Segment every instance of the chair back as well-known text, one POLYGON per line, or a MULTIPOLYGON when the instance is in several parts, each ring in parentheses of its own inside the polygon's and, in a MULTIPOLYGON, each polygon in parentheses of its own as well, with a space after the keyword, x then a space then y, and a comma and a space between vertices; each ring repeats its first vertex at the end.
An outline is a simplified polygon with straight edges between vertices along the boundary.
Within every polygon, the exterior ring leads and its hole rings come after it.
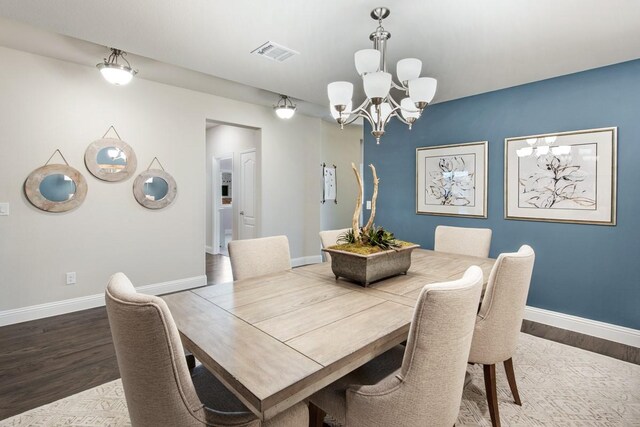
POLYGON ((178 331, 170 312, 164 301, 157 297, 137 293, 128 278, 122 273, 116 273, 111 278, 107 286, 105 294, 107 312, 128 409, 133 426, 203 426, 206 419, 204 406, 196 394, 185 359, 178 331))
POLYGON ((504 253, 499 256, 490 274, 488 283, 477 318, 472 346, 469 360, 474 363, 491 364, 499 363, 511 358, 514 353, 521 327, 535 259, 535 253, 529 245, 523 245, 517 253, 504 253))
POLYGON ((228 247, 234 281, 252 277, 291 269, 291 263, 288 238, 285 235, 277 236, 261 238, 241 240, 234 240, 229 242, 228 247))
MULTIPOLYGON (((320 231, 319 234, 322 246, 322 248, 325 248, 336 245, 338 237, 351 229, 349 228, 345 228, 343 229, 320 231)), ((325 252, 321 252, 325 261, 331 261, 331 257, 329 253, 325 252)))
POLYGON ((441 225, 436 227, 435 234, 434 250, 438 251, 485 258, 489 257, 492 233, 492 229, 480 228, 472 228, 443 226, 441 225))
POLYGON ((402 382, 400 387, 404 389, 399 403, 404 406, 400 412, 405 413, 407 418, 395 425, 412 425, 449 426, 454 425, 459 412, 470 346, 472 340, 476 314, 483 283, 483 272, 478 266, 471 266, 460 279, 455 281, 425 286, 418 299, 415 309, 399 377, 402 382))

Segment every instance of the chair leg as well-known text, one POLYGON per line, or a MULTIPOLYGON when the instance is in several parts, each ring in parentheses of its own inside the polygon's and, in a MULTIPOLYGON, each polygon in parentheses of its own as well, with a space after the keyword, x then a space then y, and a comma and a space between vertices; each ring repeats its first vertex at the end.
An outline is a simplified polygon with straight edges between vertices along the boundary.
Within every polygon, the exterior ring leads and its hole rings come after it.
POLYGON ((496 373, 495 364, 490 365, 483 365, 484 373, 484 379, 489 412, 493 427, 500 427, 500 422, 498 406, 496 386, 496 373))
POLYGON ((315 405, 311 402, 308 403, 309 413, 309 427, 323 427, 325 417, 326 413, 320 408, 315 405))
POLYGON ((518 391, 517 387, 512 358, 507 359, 509 360, 504 361, 504 366, 509 385, 516 404, 522 406, 521 400, 518 391))
POLYGON ((195 358, 193 354, 187 354, 185 356, 188 368, 191 371, 195 368, 196 364, 195 358))

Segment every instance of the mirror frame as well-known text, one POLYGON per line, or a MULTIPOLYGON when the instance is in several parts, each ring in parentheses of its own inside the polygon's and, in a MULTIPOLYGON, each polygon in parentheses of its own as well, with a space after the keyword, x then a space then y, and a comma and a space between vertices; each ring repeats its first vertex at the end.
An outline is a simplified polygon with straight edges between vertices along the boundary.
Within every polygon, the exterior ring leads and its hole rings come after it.
POLYGON ((87 183, 84 177, 79 171, 72 167, 64 164, 50 164, 38 168, 31 172, 25 181, 24 186, 24 191, 27 198, 31 204, 42 211, 58 213, 73 210, 82 204, 86 196, 88 188, 87 183), (62 174, 71 178, 74 182, 76 186, 76 191, 71 199, 60 202, 52 201, 44 197, 40 191, 40 185, 45 178, 54 174, 62 174))
POLYGON ((133 190, 134 196, 137 202, 144 207, 150 209, 161 209, 166 207, 173 202, 177 194, 177 185, 175 179, 168 173, 163 170, 157 169, 150 169, 139 174, 134 181, 133 186, 133 190), (144 193, 144 185, 147 179, 157 177, 164 179, 168 185, 168 190, 166 196, 160 200, 149 200, 144 193))
POLYGON ((120 139, 112 138, 101 138, 91 143, 87 148, 85 152, 85 164, 88 170, 92 175, 101 180, 111 182, 117 182, 129 179, 134 173, 137 167, 137 159, 135 153, 130 145, 120 139), (115 173, 105 173, 99 166, 97 162, 97 155, 103 148, 115 147, 123 151, 127 158, 127 163, 124 169, 115 173))

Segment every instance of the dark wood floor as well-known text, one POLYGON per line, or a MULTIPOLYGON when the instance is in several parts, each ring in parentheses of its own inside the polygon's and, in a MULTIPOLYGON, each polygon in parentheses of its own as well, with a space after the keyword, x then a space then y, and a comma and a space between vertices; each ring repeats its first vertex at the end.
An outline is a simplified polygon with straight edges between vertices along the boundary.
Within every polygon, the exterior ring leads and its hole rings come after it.
MULTIPOLYGON (((0 328, 0 420, 110 381, 120 378, 105 307, 92 309, 0 328)), ((640 365, 640 349, 635 348, 532 322, 524 321, 523 331, 538 336, 593 351, 640 365)), ((231 281, 230 263, 228 257, 207 255, 207 283, 213 284, 231 281)))

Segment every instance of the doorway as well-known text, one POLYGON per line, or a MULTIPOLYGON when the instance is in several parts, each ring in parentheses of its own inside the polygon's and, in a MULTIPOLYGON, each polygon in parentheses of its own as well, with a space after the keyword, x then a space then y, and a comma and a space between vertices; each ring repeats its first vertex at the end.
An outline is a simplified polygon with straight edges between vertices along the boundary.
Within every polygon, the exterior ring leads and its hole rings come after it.
POLYGON ((260 215, 260 129, 251 128, 223 123, 207 121, 206 135, 207 181, 206 243, 207 261, 208 266, 210 256, 228 256, 228 243, 232 240, 254 238, 259 236, 260 215))

